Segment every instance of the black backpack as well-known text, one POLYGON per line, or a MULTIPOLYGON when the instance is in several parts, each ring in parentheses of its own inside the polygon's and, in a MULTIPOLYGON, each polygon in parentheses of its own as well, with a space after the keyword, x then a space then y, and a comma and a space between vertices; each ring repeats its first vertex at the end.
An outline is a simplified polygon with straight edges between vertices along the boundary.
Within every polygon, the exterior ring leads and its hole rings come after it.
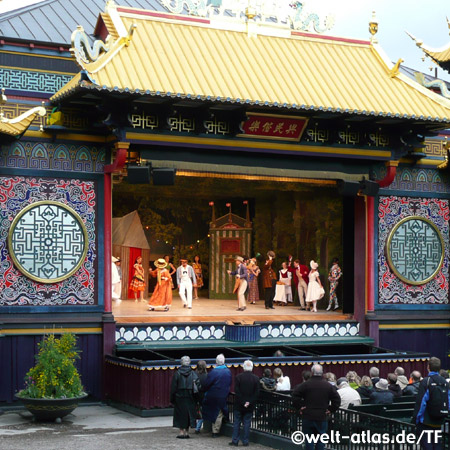
POLYGON ((442 419, 446 417, 449 411, 449 401, 448 403, 449 388, 448 383, 441 376, 439 379, 428 377, 427 384, 427 388, 429 392, 429 397, 426 409, 431 419, 438 420, 442 419))

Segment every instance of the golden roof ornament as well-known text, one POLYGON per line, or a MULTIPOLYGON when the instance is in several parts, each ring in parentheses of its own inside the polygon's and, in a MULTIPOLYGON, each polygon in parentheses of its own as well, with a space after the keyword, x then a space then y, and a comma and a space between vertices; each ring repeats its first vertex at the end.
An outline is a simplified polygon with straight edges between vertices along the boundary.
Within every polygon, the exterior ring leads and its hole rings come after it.
POLYGON ((376 13, 374 10, 372 13, 372 19, 369 23, 369 31, 371 35, 371 37, 370 42, 373 44, 377 44, 378 42, 376 35, 378 31, 378 22, 376 19, 376 13))

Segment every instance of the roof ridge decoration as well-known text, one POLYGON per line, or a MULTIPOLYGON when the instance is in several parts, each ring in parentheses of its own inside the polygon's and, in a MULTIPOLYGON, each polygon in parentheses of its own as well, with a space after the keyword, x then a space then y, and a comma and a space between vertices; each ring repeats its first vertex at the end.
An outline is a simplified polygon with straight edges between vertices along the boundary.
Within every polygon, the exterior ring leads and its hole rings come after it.
MULTIPOLYGON (((132 38, 135 29, 137 25, 133 23, 130 27, 126 36, 121 36, 115 40, 109 34, 104 43, 102 40, 96 40, 91 49, 88 37, 82 26, 79 25, 73 33, 71 38, 72 46, 70 50, 80 67, 88 72, 88 76, 97 72, 101 69, 124 47, 128 47, 132 38)), ((96 81, 91 79, 92 83, 96 81)))
POLYGON ((328 15, 321 21, 317 13, 307 13, 304 1, 280 0, 276 1, 272 0, 158 0, 160 4, 175 14, 181 14, 186 10, 188 14, 196 16, 232 20, 244 20, 264 23, 275 22, 279 26, 281 26, 299 31, 310 31, 312 27, 316 33, 323 33, 329 30, 334 26, 335 20, 334 15, 328 15), (225 18, 225 11, 227 14, 225 18))
POLYGON ((438 88, 440 91, 443 97, 450 99, 450 92, 447 87, 447 86, 443 80, 432 80, 428 82, 426 81, 425 76, 423 73, 419 72, 415 72, 414 75, 417 82, 423 86, 427 88, 438 88))

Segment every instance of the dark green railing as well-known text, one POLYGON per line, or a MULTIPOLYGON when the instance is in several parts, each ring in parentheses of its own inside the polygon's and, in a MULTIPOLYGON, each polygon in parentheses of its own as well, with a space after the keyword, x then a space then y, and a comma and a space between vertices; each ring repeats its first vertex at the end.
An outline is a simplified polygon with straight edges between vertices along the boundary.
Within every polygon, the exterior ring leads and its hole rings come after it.
MULTIPOLYGON (((329 423, 329 436, 335 441, 326 445, 326 449, 341 450, 419 450, 415 437, 416 429, 415 425, 406 421, 402 421, 357 411, 341 409, 331 416, 329 423)), ((286 439, 290 441, 294 433, 302 430, 301 419, 290 395, 262 392, 255 407, 251 425, 251 429, 260 432, 286 439)), ((450 450, 450 421, 446 421, 443 434, 443 449, 450 450)), ((233 420, 234 395, 230 395, 229 402, 230 420, 233 420)), ((299 449, 304 448, 300 444, 299 449)))

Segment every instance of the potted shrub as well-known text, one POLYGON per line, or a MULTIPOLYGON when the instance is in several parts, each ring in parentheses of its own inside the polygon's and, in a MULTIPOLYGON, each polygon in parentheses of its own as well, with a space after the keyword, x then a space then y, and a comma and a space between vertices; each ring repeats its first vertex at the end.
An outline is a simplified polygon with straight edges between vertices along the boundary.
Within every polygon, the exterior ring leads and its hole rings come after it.
POLYGON ((79 400, 87 396, 84 391, 78 371, 75 366, 75 360, 79 358, 79 351, 76 346, 76 336, 71 333, 65 333, 58 339, 52 334, 47 336, 38 344, 39 350, 36 360, 36 365, 27 372, 25 379, 25 388, 17 393, 16 397, 20 399, 24 405, 33 415, 36 420, 56 420, 60 422, 62 418, 72 412, 78 405, 79 400))

